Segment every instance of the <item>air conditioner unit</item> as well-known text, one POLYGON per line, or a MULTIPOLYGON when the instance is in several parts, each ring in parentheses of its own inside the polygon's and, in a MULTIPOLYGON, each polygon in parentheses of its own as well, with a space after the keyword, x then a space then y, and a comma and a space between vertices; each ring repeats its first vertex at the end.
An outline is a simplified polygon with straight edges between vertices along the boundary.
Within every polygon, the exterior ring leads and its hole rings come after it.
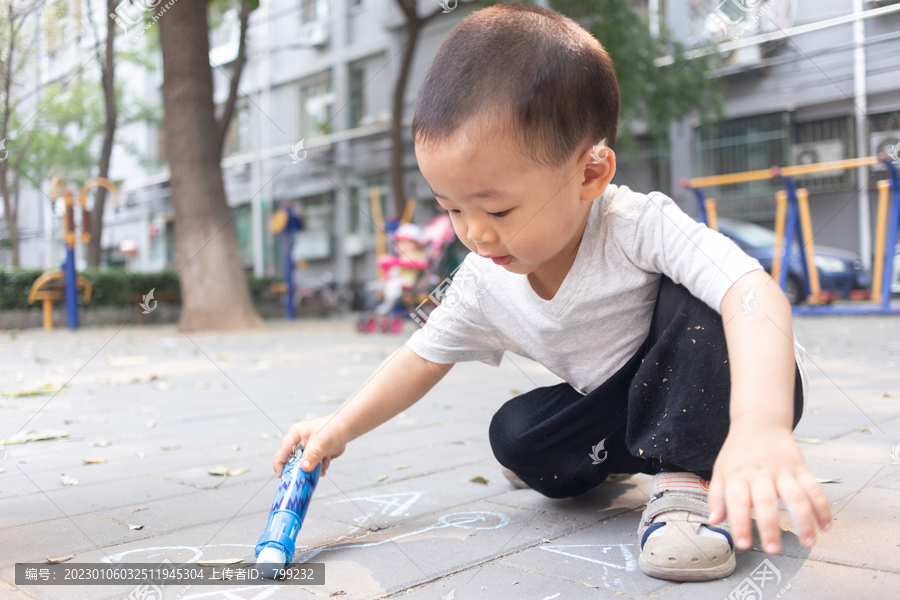
POLYGON ((871 155, 876 155, 883 152, 888 158, 888 160, 893 160, 900 159, 900 130, 893 130, 884 132, 878 131, 870 132, 869 139, 869 143, 871 155))
POLYGON ((312 47, 320 47, 325 45, 329 42, 330 31, 327 21, 318 20, 301 25, 299 33, 298 45, 312 47))
MULTIPOLYGON (((845 159, 844 145, 843 141, 838 139, 828 140, 795 144, 791 147, 792 165, 801 165, 837 161, 845 159)), ((817 177, 840 176, 844 170, 838 169, 837 170, 821 172, 814 175, 817 177)))

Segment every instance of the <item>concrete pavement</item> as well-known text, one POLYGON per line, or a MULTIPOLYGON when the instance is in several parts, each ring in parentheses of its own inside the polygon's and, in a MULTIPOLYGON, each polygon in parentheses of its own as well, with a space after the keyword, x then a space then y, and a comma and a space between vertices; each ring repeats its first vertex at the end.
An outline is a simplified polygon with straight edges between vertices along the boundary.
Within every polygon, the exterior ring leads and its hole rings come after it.
MULTIPOLYGON (((637 523, 650 489, 647 475, 600 487, 577 499, 555 500, 512 487, 501 474, 486 437, 491 415, 512 395, 561 381, 538 364, 509 354, 498 369, 475 363, 457 364, 438 386, 410 410, 351 443, 320 482, 298 540, 297 559, 326 563, 326 586, 165 587, 165 599, 255 599, 374 598, 528 600, 615 598, 746 598, 747 582, 764 583, 758 600, 864 597, 868 600, 897 598, 900 578, 900 321, 894 317, 796 318, 796 335, 809 354, 810 402, 795 435, 814 474, 822 479, 836 515, 835 527, 810 551, 800 547, 786 511, 782 511, 784 549, 770 558, 758 546, 739 554, 736 573, 717 582, 682 584, 648 578, 637 569, 637 523)), ((269 463, 282 434, 294 421, 327 415, 354 392, 379 363, 413 331, 411 323, 403 336, 357 334, 350 320, 287 322, 271 321, 264 332, 185 334, 173 326, 85 328, 73 333, 64 330, 3 332, 0 344, 0 439, 33 430, 63 432, 65 438, 4 445, 0 460, 0 599, 137 599, 133 586, 15 586, 13 564, 74 555, 70 562, 174 562, 234 558, 250 561, 277 485, 269 463), (251 470, 224 480, 208 472, 221 465, 251 470), (65 383, 59 394, 16 395, 53 390, 65 383), (63 474, 79 483, 64 486, 63 474)))

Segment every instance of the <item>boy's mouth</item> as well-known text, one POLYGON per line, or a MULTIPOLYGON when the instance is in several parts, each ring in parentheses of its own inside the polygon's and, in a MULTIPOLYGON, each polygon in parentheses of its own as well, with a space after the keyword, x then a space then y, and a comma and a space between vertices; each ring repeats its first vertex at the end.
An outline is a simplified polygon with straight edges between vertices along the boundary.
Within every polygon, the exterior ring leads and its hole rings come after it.
POLYGON ((502 266, 506 266, 511 262, 513 257, 510 255, 503 255, 505 256, 492 257, 492 261, 496 264, 502 266))

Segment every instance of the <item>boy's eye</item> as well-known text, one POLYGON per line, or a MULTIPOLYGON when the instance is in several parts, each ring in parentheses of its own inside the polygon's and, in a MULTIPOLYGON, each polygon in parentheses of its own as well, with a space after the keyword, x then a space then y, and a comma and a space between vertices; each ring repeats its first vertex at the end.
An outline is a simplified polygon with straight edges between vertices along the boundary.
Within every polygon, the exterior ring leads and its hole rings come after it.
POLYGON ((452 214, 459 214, 461 211, 457 209, 451 209, 447 211, 452 214))
POLYGON ((500 211, 502 212, 493 213, 489 213, 491 216, 499 218, 503 217, 509 214, 511 210, 500 211))

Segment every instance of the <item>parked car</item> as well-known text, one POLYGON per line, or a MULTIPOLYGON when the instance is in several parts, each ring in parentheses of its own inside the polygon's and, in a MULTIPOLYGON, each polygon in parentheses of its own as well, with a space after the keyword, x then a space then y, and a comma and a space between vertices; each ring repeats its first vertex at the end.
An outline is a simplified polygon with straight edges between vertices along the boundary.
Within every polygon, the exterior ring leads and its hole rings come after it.
MULTIPOLYGON (((835 294, 839 297, 848 297, 851 290, 868 288, 871 283, 870 277, 862 265, 858 254, 845 250, 815 244, 815 263, 819 274, 820 290, 835 294)), ((754 223, 730 218, 722 218, 717 221, 720 232, 730 238, 749 255, 757 259, 767 271, 771 273, 774 251, 775 233, 771 230, 754 223)), ((799 243, 795 240, 791 251, 787 278, 784 291, 792 304, 798 304, 805 299, 802 283, 803 268, 799 243)))

